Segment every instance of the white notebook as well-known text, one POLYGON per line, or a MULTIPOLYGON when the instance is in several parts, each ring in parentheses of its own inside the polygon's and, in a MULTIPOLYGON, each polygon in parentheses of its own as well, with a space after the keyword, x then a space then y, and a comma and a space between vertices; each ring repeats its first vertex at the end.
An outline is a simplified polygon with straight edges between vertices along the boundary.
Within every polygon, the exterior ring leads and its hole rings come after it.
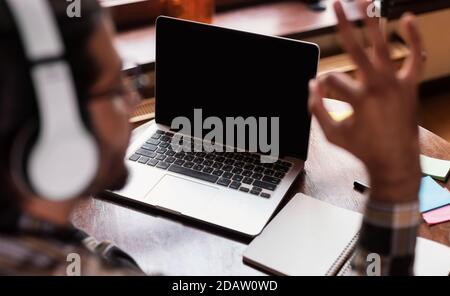
MULTIPOLYGON (((269 224, 259 236, 254 239, 244 253, 244 261, 275 274, 284 275, 314 275, 318 276, 331 275, 341 275, 345 274, 349 265, 349 260, 352 256, 358 237, 358 233, 362 220, 362 215, 358 213, 337 207, 314 198, 298 193, 269 224)), ((450 248, 419 237, 417 244, 415 269, 416 275, 447 275, 450 271, 450 248)))
POLYGON ((357 240, 357 236, 362 220, 361 214, 337 207, 302 194, 297 194, 267 226, 259 236, 255 238, 244 253, 244 261, 267 270, 272 273, 283 275, 335 275, 347 261, 357 240))

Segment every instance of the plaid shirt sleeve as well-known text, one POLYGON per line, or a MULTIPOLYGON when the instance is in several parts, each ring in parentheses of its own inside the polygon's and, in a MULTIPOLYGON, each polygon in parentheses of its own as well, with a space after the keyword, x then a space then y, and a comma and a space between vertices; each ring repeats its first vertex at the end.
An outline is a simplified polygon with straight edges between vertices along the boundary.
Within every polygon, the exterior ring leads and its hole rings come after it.
POLYGON ((366 208, 356 252, 352 264, 352 274, 361 275, 413 275, 413 270, 416 239, 418 227, 420 222, 419 205, 418 201, 409 203, 395 204, 382 203, 369 200, 366 206, 366 208), (377 260, 380 264, 377 266, 377 260))

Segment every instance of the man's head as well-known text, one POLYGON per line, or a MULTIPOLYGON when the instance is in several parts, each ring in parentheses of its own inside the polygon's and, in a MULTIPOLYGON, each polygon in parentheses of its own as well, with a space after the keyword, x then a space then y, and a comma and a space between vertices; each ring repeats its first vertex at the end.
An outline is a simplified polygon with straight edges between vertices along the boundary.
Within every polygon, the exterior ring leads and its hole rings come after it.
MULTIPOLYGON (((124 185, 127 175, 123 160, 129 138, 128 115, 133 106, 132 94, 128 89, 121 75, 121 62, 112 44, 112 26, 95 0, 81 1, 81 18, 70 18, 67 14, 67 2, 58 0, 50 0, 66 49, 66 57, 71 68, 83 118, 96 139, 100 153, 100 166, 96 177, 86 194, 95 193, 104 189, 117 189, 124 185)), ((19 205, 19 198, 26 202, 31 194, 13 182, 11 160, 15 152, 12 148, 16 138, 25 129, 31 127, 38 131, 40 122, 33 87, 30 80, 29 70, 15 22, 14 22, 3 1, 0 5, 0 38, 2 45, 0 50, 0 189, 5 191, 0 193, 0 210, 19 205)))

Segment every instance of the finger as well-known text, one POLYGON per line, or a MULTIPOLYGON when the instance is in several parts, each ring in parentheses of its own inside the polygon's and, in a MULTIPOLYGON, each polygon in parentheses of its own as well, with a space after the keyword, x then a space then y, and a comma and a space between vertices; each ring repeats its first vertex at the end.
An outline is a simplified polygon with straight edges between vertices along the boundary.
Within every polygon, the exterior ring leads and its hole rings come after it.
POLYGON ((423 70, 424 62, 422 42, 416 23, 415 18, 412 14, 407 14, 402 17, 400 24, 403 32, 404 38, 408 45, 411 51, 410 55, 406 61, 400 73, 401 78, 409 80, 415 83, 419 80, 423 70))
POLYGON ((334 121, 326 109, 323 103, 323 97, 320 90, 318 82, 314 80, 311 80, 309 86, 310 97, 309 100, 309 108, 311 112, 317 119, 325 135, 329 141, 337 145, 341 143, 340 139, 339 122, 334 121))
POLYGON ((337 95, 339 99, 349 103, 354 106, 358 105, 361 100, 360 89, 359 84, 347 75, 342 73, 335 72, 327 75, 318 81, 320 89, 326 89, 327 91, 337 95))
POLYGON ((389 50, 385 39, 379 25, 378 18, 374 17, 369 17, 368 9, 370 9, 369 5, 373 5, 374 3, 363 0, 358 0, 358 4, 361 14, 364 16, 363 19, 367 29, 369 37, 374 49, 375 57, 380 63, 379 68, 386 73, 392 74, 394 68, 390 58, 389 50))
POLYGON ((367 78, 374 75, 374 70, 369 59, 360 44, 356 40, 353 33, 353 27, 347 19, 341 3, 337 0, 334 3, 334 8, 336 16, 338 20, 338 26, 341 36, 342 40, 342 44, 345 49, 350 55, 353 60, 361 70, 363 77, 367 78))

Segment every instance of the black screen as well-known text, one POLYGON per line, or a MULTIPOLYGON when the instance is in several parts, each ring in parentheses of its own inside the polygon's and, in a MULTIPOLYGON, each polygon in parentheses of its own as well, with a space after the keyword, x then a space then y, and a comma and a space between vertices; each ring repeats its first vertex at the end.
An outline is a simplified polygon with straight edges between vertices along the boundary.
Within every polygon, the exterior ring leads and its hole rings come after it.
POLYGON ((224 119, 228 117, 279 117, 280 129, 280 156, 293 155, 306 160, 311 119, 307 107, 309 80, 316 76, 319 52, 317 45, 297 41, 248 33, 163 17, 157 20, 156 67, 156 122, 170 127, 172 119, 178 116, 185 116, 193 120, 194 109, 202 108, 204 117, 215 116, 224 119))

